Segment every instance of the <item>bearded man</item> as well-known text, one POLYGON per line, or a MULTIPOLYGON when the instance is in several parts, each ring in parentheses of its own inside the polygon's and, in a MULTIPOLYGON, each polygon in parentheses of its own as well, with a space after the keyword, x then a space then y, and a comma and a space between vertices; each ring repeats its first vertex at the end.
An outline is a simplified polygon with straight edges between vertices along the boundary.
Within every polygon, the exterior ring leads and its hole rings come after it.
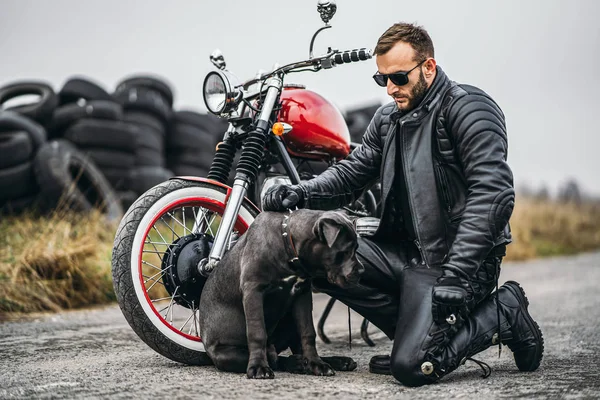
MULTIPOLYGON (((507 282, 498 289, 498 275, 507 244, 511 242, 509 223, 514 204, 513 176, 507 161, 507 136, 503 112, 490 96, 476 87, 452 82, 436 63, 433 42, 424 28, 407 23, 396 23, 381 36, 374 51, 378 72, 372 77, 395 101, 378 108, 360 144, 349 156, 314 179, 295 185, 277 185, 268 190, 263 202, 264 210, 281 211, 294 206, 317 209, 335 209, 352 202, 380 178, 381 184, 381 223, 373 237, 359 239, 358 255, 365 268, 359 286, 344 290, 322 281, 314 281, 314 286, 351 307, 395 340, 391 355, 375 356, 370 363, 371 373, 390 373, 404 385, 417 386, 433 382, 444 376, 477 353, 495 344, 506 344, 513 352, 517 367, 523 372, 538 369, 543 355, 543 338, 539 327, 528 312, 528 303, 523 290, 516 282, 507 282)), ((479 362, 487 376, 486 364, 479 362)))

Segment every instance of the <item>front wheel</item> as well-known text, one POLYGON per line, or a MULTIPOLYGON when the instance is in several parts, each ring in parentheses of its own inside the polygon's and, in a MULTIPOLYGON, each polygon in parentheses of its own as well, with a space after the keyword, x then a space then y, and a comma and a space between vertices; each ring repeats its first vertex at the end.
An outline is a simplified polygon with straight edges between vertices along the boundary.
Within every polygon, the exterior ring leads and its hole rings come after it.
MULTIPOLYGON (((200 259, 207 256, 223 215, 227 194, 227 188, 205 182, 192 182, 176 179, 159 184, 142 195, 129 209, 118 227, 112 254, 112 269, 114 289, 121 309, 127 321, 139 337, 155 351, 175 361, 195 365, 211 364, 199 334, 199 310, 200 296, 205 280, 195 275, 195 267, 200 259)), ((233 241, 246 231, 258 213, 246 200, 241 208, 231 236, 233 241)))

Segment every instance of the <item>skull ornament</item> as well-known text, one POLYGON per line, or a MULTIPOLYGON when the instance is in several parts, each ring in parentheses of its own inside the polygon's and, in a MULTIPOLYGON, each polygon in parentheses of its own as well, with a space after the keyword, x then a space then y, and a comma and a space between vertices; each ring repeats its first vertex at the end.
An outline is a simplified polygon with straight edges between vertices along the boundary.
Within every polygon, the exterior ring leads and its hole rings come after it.
POLYGON ((226 63, 224 59, 224 57, 222 53, 219 49, 217 49, 212 52, 210 56, 210 60, 218 69, 223 70, 226 68, 226 63))
POLYGON ((333 0, 319 0, 318 2, 317 9, 323 22, 327 25, 336 12, 337 8, 336 2, 333 0))

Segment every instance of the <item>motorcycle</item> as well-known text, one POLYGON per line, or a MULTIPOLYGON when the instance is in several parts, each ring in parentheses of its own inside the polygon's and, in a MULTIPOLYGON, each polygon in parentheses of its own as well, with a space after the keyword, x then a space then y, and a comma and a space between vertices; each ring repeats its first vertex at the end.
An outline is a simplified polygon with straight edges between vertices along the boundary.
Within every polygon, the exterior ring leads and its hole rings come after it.
MULTIPOLYGON (((202 289, 210 272, 216 267, 225 253, 249 227, 260 211, 261 198, 270 186, 281 183, 296 184, 314 175, 302 168, 318 160, 331 164, 346 157, 353 146, 344 118, 337 108, 317 93, 302 86, 283 83, 288 74, 307 71, 314 72, 333 68, 341 64, 363 61, 371 58, 371 52, 365 48, 345 51, 329 48, 325 55, 313 56, 314 41, 319 33, 331 27, 329 23, 337 8, 334 1, 319 0, 317 9, 325 25, 315 32, 310 43, 309 58, 281 66, 276 64, 271 72, 261 72, 247 82, 241 82, 227 68, 223 55, 217 49, 209 58, 218 69, 207 74, 203 87, 204 100, 210 112, 229 121, 228 128, 217 148, 207 178, 189 176, 175 178, 153 187, 135 201, 124 216, 117 230, 112 257, 112 273, 117 300, 126 319, 138 336, 155 351, 173 360, 188 364, 201 365, 210 363, 199 334, 198 309, 202 289), (238 152, 239 156, 232 186, 226 185, 238 152)), ((376 216, 377 208, 373 194, 368 191, 362 200, 345 208, 348 212, 360 216, 376 216)))

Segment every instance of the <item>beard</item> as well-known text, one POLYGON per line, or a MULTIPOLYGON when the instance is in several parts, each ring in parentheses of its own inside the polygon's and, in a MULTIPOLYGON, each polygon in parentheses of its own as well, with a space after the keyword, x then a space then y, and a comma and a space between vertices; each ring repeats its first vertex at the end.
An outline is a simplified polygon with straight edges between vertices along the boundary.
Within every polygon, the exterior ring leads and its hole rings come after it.
POLYGON ((403 112, 407 112, 412 110, 416 108, 421 102, 424 98, 427 92, 428 87, 422 70, 420 70, 419 78, 410 92, 407 105, 405 107, 401 108, 397 106, 399 110, 403 112))

